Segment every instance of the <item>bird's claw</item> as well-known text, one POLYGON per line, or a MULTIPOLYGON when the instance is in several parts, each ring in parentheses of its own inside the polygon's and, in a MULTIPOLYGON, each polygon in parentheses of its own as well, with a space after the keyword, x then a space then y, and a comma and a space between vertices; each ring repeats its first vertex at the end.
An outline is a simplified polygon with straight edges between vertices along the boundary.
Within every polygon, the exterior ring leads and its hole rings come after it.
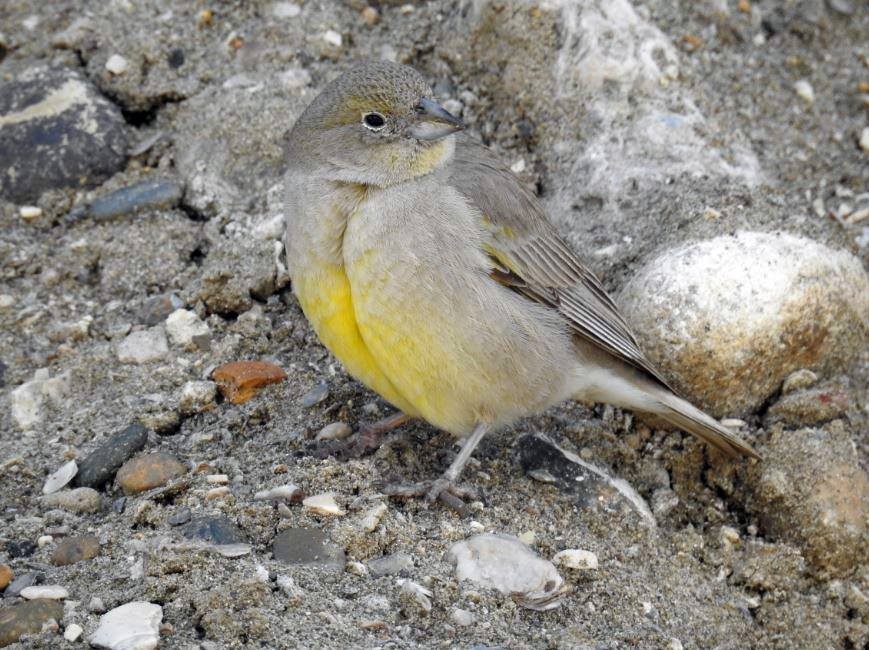
POLYGON ((383 488, 382 492, 388 496, 402 498, 423 497, 424 503, 429 505, 438 500, 465 517, 470 513, 465 500, 478 500, 478 495, 473 489, 455 484, 445 476, 434 480, 410 484, 392 484, 383 488))

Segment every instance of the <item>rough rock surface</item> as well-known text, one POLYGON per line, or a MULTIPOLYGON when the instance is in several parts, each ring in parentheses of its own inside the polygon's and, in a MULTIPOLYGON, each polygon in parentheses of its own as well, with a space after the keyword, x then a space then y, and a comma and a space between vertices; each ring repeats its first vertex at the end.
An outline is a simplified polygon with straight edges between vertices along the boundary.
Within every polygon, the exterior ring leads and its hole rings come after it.
POLYGON ((865 121, 868 14, 857 1, 433 0, 424 3, 263 0, 245 3, 29 1, 0 1, 0 84, 18 83, 47 66, 78 77, 110 104, 128 136, 122 163, 101 185, 46 189, 16 204, 0 197, 0 528, 0 564, 11 570, 0 613, 21 607, 20 592, 28 586, 62 585, 79 604, 37 616, 12 648, 57 647, 78 624, 81 641, 91 639, 106 611, 130 602, 162 604, 159 647, 483 647, 524 648, 865 647, 869 638, 869 582, 858 562, 857 502, 827 485, 839 465, 855 486, 868 459, 867 358, 782 380, 766 402, 734 425, 766 455, 761 465, 723 463, 694 440, 604 405, 563 404, 484 440, 462 480, 479 493, 465 519, 442 507, 383 497, 383 486, 435 478, 453 459, 452 440, 420 422, 404 426, 368 457, 346 461, 315 456, 315 436, 328 424, 343 422, 356 431, 393 411, 351 378, 317 341, 290 290, 281 240, 286 219, 282 178, 284 136, 306 103, 330 80, 361 58, 399 60, 418 67, 444 102, 541 196, 555 225, 615 296, 646 265, 677 247, 743 231, 783 232, 864 258, 869 242, 865 121), (458 579, 446 551, 478 534, 517 537, 541 560, 578 548, 598 559, 598 569, 559 569, 567 588, 560 608, 532 612, 508 595, 458 579), (239 404, 204 390, 216 367, 253 359, 275 364, 288 375, 239 404), (113 480, 119 466, 147 444, 149 452, 171 453, 191 471, 161 487, 126 496, 113 480), (116 350, 131 333, 163 324, 174 310, 185 309, 190 343, 171 343, 150 362, 120 363, 116 350), (68 488, 42 498, 44 478, 74 458, 92 507, 82 511, 68 488), (657 526, 648 526, 594 475, 589 466, 625 482, 651 510, 657 526), (75 535, 97 538, 100 555, 71 565, 52 565, 53 550, 75 535), (336 508, 306 509, 305 497, 333 494, 336 508), (381 557, 399 574, 374 575, 366 567, 381 557), (145 425, 124 442, 113 439, 134 421, 145 425), (538 433, 551 442, 536 448, 518 440, 538 433))

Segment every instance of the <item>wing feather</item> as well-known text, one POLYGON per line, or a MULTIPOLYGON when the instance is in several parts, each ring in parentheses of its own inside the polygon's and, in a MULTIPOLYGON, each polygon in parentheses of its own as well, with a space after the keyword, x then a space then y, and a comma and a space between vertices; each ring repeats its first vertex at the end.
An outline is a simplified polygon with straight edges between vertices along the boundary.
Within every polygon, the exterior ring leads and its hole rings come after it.
POLYGON ((561 313, 578 335, 632 366, 644 371, 667 388, 672 388, 643 354, 636 339, 618 309, 597 278, 570 249, 547 219, 537 198, 485 147, 464 135, 458 140, 450 183, 483 214, 486 230, 491 235, 486 249, 498 267, 494 278, 534 301, 547 305, 561 313))

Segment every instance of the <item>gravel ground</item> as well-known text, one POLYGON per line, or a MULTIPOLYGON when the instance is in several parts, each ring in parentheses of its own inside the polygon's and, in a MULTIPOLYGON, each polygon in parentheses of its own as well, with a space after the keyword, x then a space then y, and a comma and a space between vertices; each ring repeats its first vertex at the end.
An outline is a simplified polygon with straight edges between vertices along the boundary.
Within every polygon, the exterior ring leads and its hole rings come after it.
MULTIPOLYGON (((728 414, 764 455, 763 463, 729 463, 690 438, 606 405, 566 404, 486 438, 464 477, 480 494, 468 515, 382 495, 386 484, 435 477, 455 453, 449 437, 420 422, 404 426, 377 452, 361 459, 320 458, 317 436, 326 425, 342 422, 354 429, 392 411, 348 376, 316 339, 293 296, 282 259, 282 138, 322 85, 360 58, 388 58, 418 66, 440 96, 540 194, 561 231, 615 294, 660 254, 683 244, 745 230, 784 231, 818 242, 865 266, 869 217, 869 14, 864 3, 847 1, 555 2, 258 2, 8 2, 0 6, 0 101, 0 551, 0 646, 28 648, 118 643, 109 629, 113 614, 165 648, 467 647, 538 648, 862 648, 869 644, 869 425, 865 295, 858 279, 843 313, 855 323, 821 358, 792 358, 785 340, 770 364, 782 369, 773 388, 742 401, 762 406, 728 414), (519 538, 542 563, 513 557, 506 537, 480 538, 507 564, 489 573, 511 576, 527 565, 532 582, 556 568, 565 584, 536 600, 523 588, 507 594, 456 573, 454 545, 488 533, 519 538), (282 369, 243 403, 216 380, 224 363, 259 360, 282 369), (573 568, 555 555, 570 548, 595 554, 573 568), (45 480, 72 459, 79 472, 52 481, 45 480), (66 592, 24 592, 27 586, 60 586, 66 592), (289 484, 276 499, 257 494, 289 484), (630 485, 594 473, 588 463, 630 485)), ((829 317, 822 305, 801 322, 829 317)), ((223 368, 231 385, 241 371, 223 368)))

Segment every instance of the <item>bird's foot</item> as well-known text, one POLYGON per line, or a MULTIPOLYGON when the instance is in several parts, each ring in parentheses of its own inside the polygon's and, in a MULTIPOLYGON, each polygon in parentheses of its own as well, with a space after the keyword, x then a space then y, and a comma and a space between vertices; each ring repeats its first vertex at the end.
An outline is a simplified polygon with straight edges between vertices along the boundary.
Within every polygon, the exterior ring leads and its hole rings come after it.
POLYGON ((467 516, 470 512, 465 500, 478 500, 478 494, 471 488, 456 484, 446 476, 442 476, 438 479, 409 484, 391 484, 384 487, 381 491, 388 496, 399 498, 423 497, 424 502, 429 505, 436 501, 440 501, 463 516, 467 516))
POLYGON ((314 446, 313 455, 319 458, 334 457, 341 460, 357 459, 374 452, 382 445, 386 434, 412 419, 401 412, 373 423, 361 426, 356 433, 343 440, 334 440, 320 441, 314 446))

